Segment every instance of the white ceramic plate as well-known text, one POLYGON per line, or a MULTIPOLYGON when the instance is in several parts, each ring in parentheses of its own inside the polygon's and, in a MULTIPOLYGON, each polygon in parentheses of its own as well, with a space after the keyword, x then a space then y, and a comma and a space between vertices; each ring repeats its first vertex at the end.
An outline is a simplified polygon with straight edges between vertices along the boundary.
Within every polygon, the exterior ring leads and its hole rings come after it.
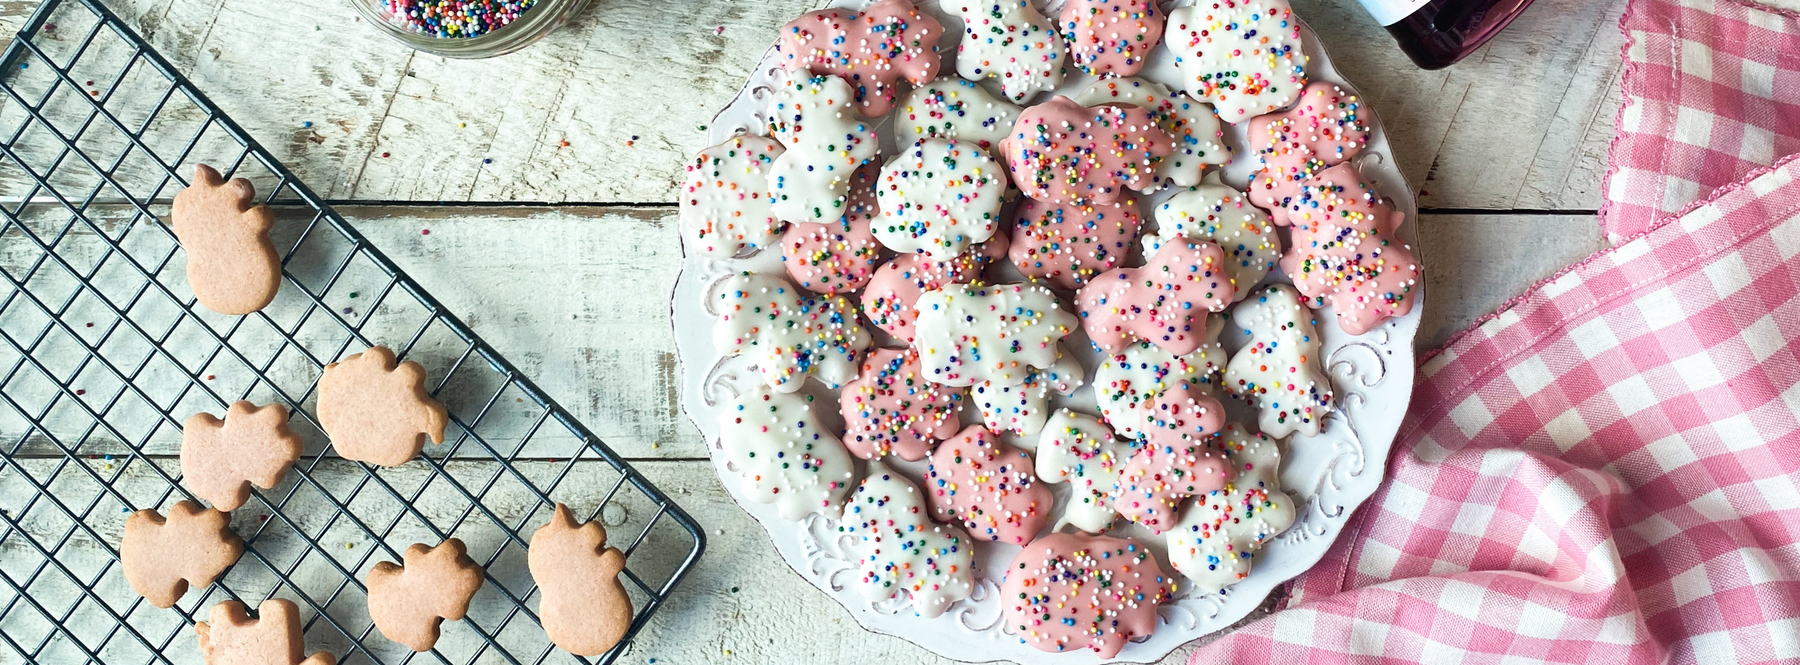
MULTIPOLYGON (((1306 570, 1321 558, 1357 506, 1373 493, 1382 478, 1386 457, 1409 400, 1414 376, 1413 342, 1425 298, 1421 290, 1410 315, 1389 320, 1362 336, 1344 334, 1328 310, 1317 317, 1337 404, 1318 437, 1296 436, 1283 445, 1282 483, 1297 504, 1297 521, 1288 531, 1264 546, 1249 577, 1220 594, 1198 594, 1186 583, 1162 609, 1155 634, 1125 647, 1114 662, 1153 662, 1184 643, 1230 625, 1254 610, 1273 588, 1306 570)), ((905 593, 893 600, 870 604, 847 585, 857 570, 836 532, 836 520, 814 514, 800 521, 781 520, 772 505, 743 500, 736 474, 726 471, 718 443, 720 406, 761 380, 747 358, 722 358, 709 338, 714 316, 706 309, 705 294, 720 279, 746 269, 784 274, 777 250, 723 261, 687 255, 672 297, 672 314, 682 372, 682 405, 704 435, 727 490, 765 527, 780 553, 794 570, 842 604, 866 629, 903 638, 946 657, 973 662, 1000 660, 1078 664, 1102 662, 1092 650, 1052 655, 1021 642, 1001 620, 1000 572, 1019 550, 1017 545, 977 542, 975 593, 934 619, 916 615, 905 593)), ((1372 131, 1357 166, 1407 219, 1399 235, 1416 248, 1416 201, 1393 160, 1385 134, 1371 108, 1363 106, 1372 131)), ((708 128, 710 143, 720 142, 739 132, 761 134, 778 59, 771 47, 740 92, 708 128)), ((1256 160, 1245 158, 1244 125, 1222 125, 1235 159, 1224 168, 1224 182, 1241 190, 1256 160)), ((942 76, 955 76, 956 45, 962 36, 962 20, 938 10, 936 0, 920 0, 944 25, 942 76)), ((1335 82, 1350 90, 1311 31, 1303 26, 1309 79, 1335 82)), ((841 429, 835 392, 809 380, 804 391, 825 398, 814 414, 821 422, 841 429)), ((1169 51, 1159 45, 1141 76, 1167 84, 1177 80, 1169 51)), ((1151 548, 1166 567, 1164 539, 1132 524, 1110 532, 1133 537, 1151 548)), ((1052 405, 1094 414, 1092 388, 1085 387, 1070 397, 1053 396, 1052 405)), ((1091 376, 1098 357, 1078 331, 1067 340, 1091 376)), ((1233 420, 1254 427, 1254 412, 1248 405, 1222 396, 1233 420)), ((1147 235, 1154 228, 1151 212, 1171 190, 1139 197, 1147 235)), ((1007 261, 1001 261, 988 272, 993 283, 1022 281, 1007 261)), ((897 153, 889 119, 877 123, 884 158, 897 153)), ((908 463, 890 457, 887 462, 919 483, 926 462, 908 463)), ((1071 95, 1093 80, 1076 71, 1057 92, 1071 95)), ((1070 485, 1054 484, 1059 510, 1070 485)), ((831 6, 864 6, 867 0, 835 0, 831 6)), ((1224 335, 1226 348, 1235 353, 1238 335, 1224 335)), ((1276 269, 1264 283, 1290 281, 1276 269)), ((1044 12, 1054 20, 1062 0, 1044 12)), ((981 422, 972 408, 963 422, 981 422)), ((887 336, 869 325, 879 344, 887 336)), ((1046 92, 1024 105, 1050 99, 1046 92)))

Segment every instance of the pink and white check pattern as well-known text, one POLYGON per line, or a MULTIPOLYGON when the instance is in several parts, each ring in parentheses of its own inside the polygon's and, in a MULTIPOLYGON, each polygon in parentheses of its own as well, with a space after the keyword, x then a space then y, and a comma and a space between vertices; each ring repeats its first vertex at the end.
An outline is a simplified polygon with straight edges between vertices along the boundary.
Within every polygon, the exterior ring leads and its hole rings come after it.
POLYGON ((1654 222, 1725 185, 1788 154, 1800 153, 1800 15, 1733 0, 1631 0, 1620 25, 1627 39, 1623 93, 1600 217, 1602 228, 1615 242, 1649 228, 1654 222))
POLYGON ((1424 364, 1382 488, 1360 511, 1320 564, 1297 580, 1287 608, 1195 652, 1191 663, 1325 663, 1375 660, 1406 663, 1800 663, 1800 343, 1800 241, 1800 155, 1760 172, 1648 232, 1571 268, 1457 338, 1424 364))

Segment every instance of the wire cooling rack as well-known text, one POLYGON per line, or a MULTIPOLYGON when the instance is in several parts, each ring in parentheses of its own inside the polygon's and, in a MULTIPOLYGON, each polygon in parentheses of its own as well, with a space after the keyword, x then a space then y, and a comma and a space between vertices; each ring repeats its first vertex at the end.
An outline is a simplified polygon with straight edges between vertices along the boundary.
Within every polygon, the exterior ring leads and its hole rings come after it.
POLYGON ((533 611, 538 593, 526 566, 527 539, 560 501, 609 527, 610 543, 628 555, 624 576, 636 613, 627 640, 598 661, 614 661, 701 555, 705 536, 689 516, 411 280, 207 99, 98 0, 46 0, 0 59, 0 409, 0 640, 0 662, 192 663, 201 661, 191 625, 219 601, 288 598, 303 608, 308 652, 328 649, 346 662, 534 663, 575 658, 549 645, 533 611), (306 452, 284 482, 233 513, 233 528, 248 544, 244 555, 213 587, 191 590, 171 611, 151 607, 130 591, 116 558, 126 514, 193 498, 179 481, 180 424, 199 410, 217 413, 238 399, 287 405, 306 452), (196 304, 185 282, 184 257, 163 220, 171 197, 201 161, 253 181, 278 213, 275 238, 285 269, 277 301, 251 316, 221 316, 196 304), (433 393, 451 409, 446 442, 400 468, 372 468, 333 456, 316 420, 314 384, 326 363, 379 343, 426 366, 433 393), (380 636, 368 618, 363 580, 376 561, 396 560, 409 544, 453 537, 463 539, 488 576, 465 621, 445 622, 436 651, 418 655, 380 636))

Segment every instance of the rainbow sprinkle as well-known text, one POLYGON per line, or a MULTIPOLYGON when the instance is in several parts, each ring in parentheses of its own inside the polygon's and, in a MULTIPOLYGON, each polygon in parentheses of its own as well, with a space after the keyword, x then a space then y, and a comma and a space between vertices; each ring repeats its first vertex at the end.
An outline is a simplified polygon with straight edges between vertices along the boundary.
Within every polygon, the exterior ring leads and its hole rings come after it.
POLYGON ((536 4, 538 0, 376 0, 385 10, 402 19, 407 27, 422 34, 445 38, 472 38, 484 35, 510 24, 536 4))

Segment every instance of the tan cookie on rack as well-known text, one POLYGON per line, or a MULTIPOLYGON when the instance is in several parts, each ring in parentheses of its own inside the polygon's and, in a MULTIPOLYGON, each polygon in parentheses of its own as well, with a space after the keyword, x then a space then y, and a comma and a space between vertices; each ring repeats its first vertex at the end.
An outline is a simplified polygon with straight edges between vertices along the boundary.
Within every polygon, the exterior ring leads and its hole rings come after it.
POLYGON ((170 507, 167 518, 152 509, 138 510, 127 518, 120 548, 121 563, 124 575, 133 590, 158 608, 173 607, 191 585, 203 587, 211 584, 242 555, 244 547, 242 540, 229 529, 229 513, 203 508, 192 501, 180 501, 170 507))
POLYGON ((366 580, 369 616, 383 635, 418 652, 430 651, 440 637, 440 625, 443 620, 460 620, 466 613, 474 595, 483 584, 483 568, 468 557, 465 544, 457 538, 448 538, 435 548, 416 542, 403 553, 403 566, 387 561, 378 562, 370 571, 366 580))
POLYGON ((322 426, 339 455, 347 459, 383 466, 399 466, 421 453, 426 437, 435 443, 442 443, 448 418, 446 406, 429 395, 425 388, 425 369, 414 361, 397 363, 394 353, 386 347, 377 346, 326 366, 318 384, 318 415, 322 426))
POLYGON ((252 483, 264 489, 272 489, 287 473, 301 453, 302 441, 287 427, 288 411, 283 405, 273 404, 258 407, 247 401, 239 401, 229 406, 224 421, 204 412, 195 414, 184 423, 180 458, 183 481, 197 496, 221 511, 235 510, 248 500, 252 483))
POLYGON ((631 602, 617 576, 625 567, 624 555, 618 549, 606 547, 606 532, 598 522, 577 523, 567 506, 559 503, 549 523, 534 532, 528 552, 528 567, 542 596, 538 614, 549 639, 560 648, 580 656, 598 656, 613 648, 623 637, 632 622, 633 610, 631 602))
POLYGON ((260 310, 272 301, 278 290, 281 278, 280 261, 267 233, 274 224, 274 215, 267 205, 254 202, 256 189, 247 179, 235 178, 227 182, 218 171, 203 163, 195 166, 193 183, 174 196, 170 214, 173 230, 186 254, 186 270, 190 288, 199 302, 215 312, 232 315, 249 314, 260 310))
POLYGON ((258 619, 250 619, 243 603, 231 599, 215 604, 210 611, 210 622, 197 622, 194 627, 206 665, 335 665, 336 657, 329 652, 321 651, 304 658, 304 637, 297 606, 290 600, 273 598, 264 601, 258 606, 258 619))

